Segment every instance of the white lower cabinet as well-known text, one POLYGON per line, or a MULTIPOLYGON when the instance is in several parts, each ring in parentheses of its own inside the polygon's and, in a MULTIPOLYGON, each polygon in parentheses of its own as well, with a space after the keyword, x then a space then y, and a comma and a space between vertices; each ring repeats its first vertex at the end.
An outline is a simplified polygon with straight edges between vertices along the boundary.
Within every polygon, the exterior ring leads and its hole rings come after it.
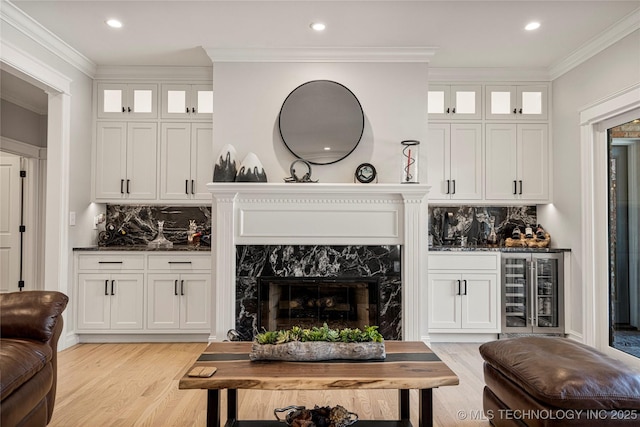
POLYGON ((122 274, 88 273, 78 275, 78 284, 77 329, 82 330, 143 330, 143 274, 122 274))
POLYGON ((430 333, 474 332, 495 333, 499 332, 500 297, 499 292, 499 254, 439 253, 429 252, 429 329, 430 333))
POLYGON ((210 298, 211 278, 210 274, 149 274, 147 280, 147 328, 160 330, 167 329, 208 329, 210 325, 210 298))
POLYGON ((115 334, 211 334, 211 254, 207 252, 107 252, 98 251, 93 253, 75 253, 76 284, 75 291, 76 332, 80 335, 115 334))

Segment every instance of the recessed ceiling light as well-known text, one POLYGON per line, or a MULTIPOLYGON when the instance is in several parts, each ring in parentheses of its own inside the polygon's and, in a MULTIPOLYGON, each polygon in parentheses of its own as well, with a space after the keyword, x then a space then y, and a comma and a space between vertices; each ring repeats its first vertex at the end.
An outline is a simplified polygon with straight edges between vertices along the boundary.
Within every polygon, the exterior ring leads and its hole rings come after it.
POLYGON ((530 31, 537 29, 540 27, 540 23, 535 21, 529 23, 525 26, 525 30, 530 31))
POLYGON ((106 22, 107 25, 113 28, 120 28, 123 26, 122 22, 116 19, 108 19, 106 22))
POLYGON ((314 31, 319 31, 317 32, 323 31, 326 29, 326 25, 324 23, 318 22, 313 22, 315 23, 311 23, 310 26, 314 31))

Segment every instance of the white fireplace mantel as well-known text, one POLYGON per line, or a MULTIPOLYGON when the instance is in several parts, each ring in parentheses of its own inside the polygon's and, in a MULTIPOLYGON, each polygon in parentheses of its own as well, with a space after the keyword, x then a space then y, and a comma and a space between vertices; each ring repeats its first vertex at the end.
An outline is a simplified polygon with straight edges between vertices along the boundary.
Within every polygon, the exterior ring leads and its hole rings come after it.
POLYGON ((427 195, 430 187, 422 184, 374 184, 266 183, 211 183, 206 186, 213 196, 213 219, 215 244, 213 248, 213 297, 215 310, 212 316, 213 331, 209 341, 224 340, 228 330, 235 328, 236 245, 258 245, 281 244, 312 245, 316 244, 337 245, 402 245, 402 281, 403 317, 402 321, 403 339, 428 341, 427 318, 427 195))

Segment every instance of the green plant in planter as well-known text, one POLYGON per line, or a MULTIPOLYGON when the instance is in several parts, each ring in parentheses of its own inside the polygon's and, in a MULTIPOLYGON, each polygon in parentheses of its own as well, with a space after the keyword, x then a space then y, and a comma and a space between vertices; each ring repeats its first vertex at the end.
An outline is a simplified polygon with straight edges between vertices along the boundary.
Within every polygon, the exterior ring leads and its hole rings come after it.
POLYGON ((378 330, 378 326, 365 326, 364 330, 347 328, 343 329, 330 329, 326 323, 321 327, 315 327, 308 329, 304 329, 298 326, 295 326, 288 330, 272 331, 265 331, 256 335, 255 341, 260 344, 280 344, 297 341, 304 342, 316 341, 327 342, 342 342, 346 343, 369 342, 375 342, 379 343, 383 342, 383 337, 378 330))

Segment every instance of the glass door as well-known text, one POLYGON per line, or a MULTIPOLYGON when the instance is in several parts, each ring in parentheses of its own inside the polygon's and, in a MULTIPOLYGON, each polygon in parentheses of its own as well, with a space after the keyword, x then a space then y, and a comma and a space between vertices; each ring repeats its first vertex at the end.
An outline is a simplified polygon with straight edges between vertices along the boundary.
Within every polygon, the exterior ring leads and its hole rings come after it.
POLYGON ((503 315, 502 330, 504 333, 511 332, 530 332, 531 326, 528 320, 530 316, 528 306, 529 285, 528 287, 529 273, 527 267, 529 255, 521 256, 508 255, 502 258, 503 301, 503 315))
POLYGON ((534 255, 535 268, 534 269, 535 275, 534 298, 534 327, 542 329, 546 332, 550 332, 551 328, 559 328, 558 332, 562 332, 563 324, 563 282, 562 263, 560 259, 561 254, 545 254, 543 255, 534 255))

